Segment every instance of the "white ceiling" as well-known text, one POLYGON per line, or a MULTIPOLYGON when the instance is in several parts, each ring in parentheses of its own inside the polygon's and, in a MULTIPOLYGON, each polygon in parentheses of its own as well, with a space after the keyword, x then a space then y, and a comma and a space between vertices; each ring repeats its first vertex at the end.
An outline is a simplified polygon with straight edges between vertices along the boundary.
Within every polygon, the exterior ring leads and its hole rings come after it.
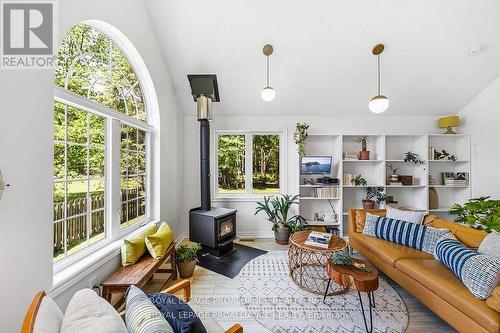
POLYGON ((372 47, 380 41, 386 45, 382 58, 382 93, 390 98, 391 104, 385 115, 436 115, 456 113, 500 74, 500 1, 496 0, 355 0, 246 0, 148 0, 147 4, 182 108, 186 113, 194 114, 194 106, 186 76, 190 73, 216 73, 222 102, 215 107, 217 114, 246 115, 368 115, 367 101, 376 94, 376 57, 371 54, 372 47), (265 60, 261 48, 267 43, 273 44, 275 51, 271 58, 271 84, 276 90, 276 99, 271 102, 264 102, 259 95, 265 84, 265 60), (478 44, 485 44, 485 53, 475 56, 468 55, 470 48, 478 44))

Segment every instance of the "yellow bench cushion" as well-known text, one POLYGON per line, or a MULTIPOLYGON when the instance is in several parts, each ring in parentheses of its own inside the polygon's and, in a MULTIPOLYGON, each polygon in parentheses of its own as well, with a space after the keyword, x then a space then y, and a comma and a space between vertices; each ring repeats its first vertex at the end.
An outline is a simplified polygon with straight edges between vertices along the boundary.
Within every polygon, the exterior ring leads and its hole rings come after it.
POLYGON ((147 235, 145 238, 145 242, 147 249, 151 255, 155 259, 159 259, 164 256, 166 251, 170 245, 173 241, 173 233, 169 225, 165 222, 161 222, 160 226, 157 231, 157 232, 151 235, 147 235))
POLYGON ((128 239, 124 239, 124 243, 121 247, 121 252, 122 266, 127 266, 132 265, 137 262, 142 255, 146 252, 145 237, 152 234, 156 233, 157 229, 157 225, 155 224, 150 227, 144 231, 137 235, 133 237, 128 239))

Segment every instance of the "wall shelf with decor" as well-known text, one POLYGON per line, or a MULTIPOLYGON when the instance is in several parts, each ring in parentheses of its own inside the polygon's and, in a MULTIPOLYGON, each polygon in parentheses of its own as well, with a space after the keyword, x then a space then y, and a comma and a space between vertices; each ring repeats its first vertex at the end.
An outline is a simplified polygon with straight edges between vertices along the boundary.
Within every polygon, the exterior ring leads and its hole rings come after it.
MULTIPOLYGON (((470 136, 463 134, 449 135, 437 134, 407 135, 367 135, 366 150, 370 151, 368 159, 360 160, 361 144, 358 139, 364 135, 309 134, 305 150, 305 156, 328 156, 332 158, 331 172, 327 174, 307 175, 301 174, 301 160, 297 153, 299 168, 297 190, 300 194, 299 213, 310 221, 322 222, 316 219, 326 212, 332 212, 332 207, 338 217, 338 227, 340 234, 347 236, 347 211, 352 208, 362 208, 362 200, 366 195, 366 187, 381 187, 388 196, 400 206, 431 213, 450 219, 447 211, 455 203, 464 203, 471 198, 470 181, 470 164, 471 157, 470 136), (337 192, 335 196, 318 197, 313 194, 316 188, 335 188, 337 192), (338 179, 338 184, 317 183, 319 179, 325 176, 338 179), (366 180, 367 185, 355 184, 350 181, 359 175, 366 180), (405 161, 408 152, 415 154, 417 161, 409 163, 405 161), (392 174, 390 166, 397 169, 396 174, 392 174)), ((384 208, 386 204, 382 203, 376 207, 384 208)))

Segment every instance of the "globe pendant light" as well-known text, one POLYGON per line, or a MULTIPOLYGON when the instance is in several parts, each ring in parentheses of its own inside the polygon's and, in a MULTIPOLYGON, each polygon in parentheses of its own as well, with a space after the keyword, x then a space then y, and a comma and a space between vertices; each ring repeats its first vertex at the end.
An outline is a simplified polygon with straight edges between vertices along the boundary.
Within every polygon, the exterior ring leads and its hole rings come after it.
POLYGON ((377 95, 370 100, 368 105, 370 110, 374 113, 378 114, 386 111, 389 106, 389 99, 385 96, 380 93, 381 82, 380 67, 380 55, 384 50, 384 44, 378 44, 373 48, 372 53, 377 56, 377 65, 378 91, 377 95))
POLYGON ((269 79, 269 56, 273 53, 273 49, 272 45, 268 44, 266 44, 263 48, 263 53, 266 57, 266 86, 262 89, 261 94, 262 99, 267 102, 271 101, 275 98, 275 93, 274 89, 270 86, 269 79))

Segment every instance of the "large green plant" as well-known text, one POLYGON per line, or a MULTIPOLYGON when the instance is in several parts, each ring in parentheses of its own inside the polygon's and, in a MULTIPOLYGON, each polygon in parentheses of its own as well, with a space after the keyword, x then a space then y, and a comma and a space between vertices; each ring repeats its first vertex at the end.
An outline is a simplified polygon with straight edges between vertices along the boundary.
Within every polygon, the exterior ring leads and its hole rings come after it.
POLYGON ((489 200, 490 196, 486 197, 473 198, 463 205, 455 204, 450 208, 449 213, 458 217, 454 220, 459 223, 463 223, 474 228, 490 232, 493 230, 500 231, 500 200, 489 200))
POLYGON ((178 262, 188 262, 193 260, 197 258, 197 254, 202 248, 200 244, 196 243, 191 243, 189 244, 184 244, 179 246, 176 250, 176 257, 178 262))
POLYGON ((289 228, 293 232, 303 229, 303 227, 305 220, 299 215, 289 215, 289 211, 292 206, 299 203, 299 195, 293 195, 284 194, 274 197, 264 197, 264 202, 258 202, 255 212, 255 215, 262 212, 267 215, 267 220, 273 224, 273 230, 276 230, 280 228, 289 228))

